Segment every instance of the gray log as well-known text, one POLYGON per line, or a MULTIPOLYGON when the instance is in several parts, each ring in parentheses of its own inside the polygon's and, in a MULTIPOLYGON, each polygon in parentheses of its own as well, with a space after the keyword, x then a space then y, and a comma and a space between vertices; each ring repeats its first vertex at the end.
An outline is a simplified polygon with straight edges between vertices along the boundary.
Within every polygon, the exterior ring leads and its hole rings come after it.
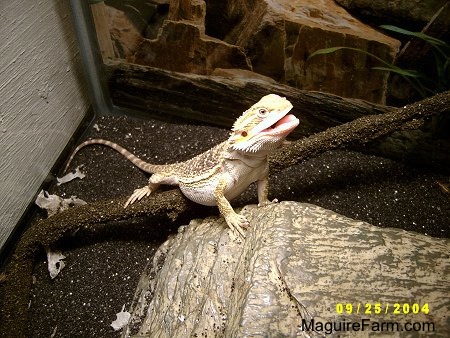
MULTIPOLYGON (((315 323, 339 322, 366 323, 365 332, 374 332, 376 323, 389 322, 404 326, 408 322, 432 323, 434 337, 447 337, 450 327, 447 316, 450 311, 450 240, 433 238, 397 229, 378 228, 364 222, 353 220, 317 206, 294 202, 283 202, 262 208, 248 207, 242 211, 252 224, 243 243, 233 237, 223 220, 214 217, 193 221, 161 247, 144 273, 136 293, 131 323, 124 332, 123 338, 137 333, 139 337, 185 337, 192 336, 241 337, 312 337, 325 335, 327 329, 306 331, 313 319, 315 323), (345 304, 353 304, 352 313, 345 313, 345 304), (379 314, 374 313, 377 302, 383 311, 379 314), (344 313, 340 313, 337 304, 344 304, 344 313), (395 314, 397 302, 400 315, 395 314), (429 313, 423 307, 427 302, 429 313)), ((333 330, 334 337, 350 330, 333 330)))

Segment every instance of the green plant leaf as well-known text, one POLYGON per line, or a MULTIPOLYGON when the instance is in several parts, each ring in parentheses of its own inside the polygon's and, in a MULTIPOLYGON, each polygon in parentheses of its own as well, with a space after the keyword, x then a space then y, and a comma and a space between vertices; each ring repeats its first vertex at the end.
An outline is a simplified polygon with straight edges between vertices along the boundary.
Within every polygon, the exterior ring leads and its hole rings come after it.
POLYGON ((450 51, 450 45, 441 40, 419 32, 413 32, 391 25, 382 25, 381 28, 403 34, 419 38, 428 43, 433 47, 433 53, 435 57, 436 79, 431 79, 424 73, 413 70, 403 69, 390 63, 375 55, 367 51, 353 47, 339 46, 320 49, 312 53, 307 59, 307 61, 313 57, 320 55, 330 54, 343 49, 350 50, 367 55, 379 61, 383 65, 371 68, 375 70, 391 72, 399 75, 405 80, 423 97, 435 94, 437 90, 442 91, 447 90, 450 84, 450 59, 449 55, 450 51))
POLYGON ((391 25, 381 25, 380 27, 384 29, 392 31, 398 33, 419 38, 429 43, 434 46, 448 46, 448 45, 445 41, 435 38, 424 33, 418 32, 414 32, 391 25))
POLYGON ((372 67, 372 69, 378 70, 387 71, 399 74, 400 75, 408 77, 413 77, 415 78, 422 77, 422 74, 419 72, 415 70, 407 70, 396 67, 392 66, 394 67, 372 67))
POLYGON ((340 46, 338 47, 333 47, 321 49, 319 49, 312 53, 307 59, 308 60, 313 57, 317 55, 323 55, 333 53, 337 51, 338 50, 347 48, 348 47, 340 46))
POLYGON ((351 47, 341 46, 337 46, 335 47, 331 47, 317 50, 310 55, 307 59, 307 61, 313 57, 317 55, 323 55, 332 53, 342 49, 351 50, 360 53, 362 53, 374 58, 385 65, 389 67, 392 65, 389 63, 377 56, 376 55, 361 49, 351 47))

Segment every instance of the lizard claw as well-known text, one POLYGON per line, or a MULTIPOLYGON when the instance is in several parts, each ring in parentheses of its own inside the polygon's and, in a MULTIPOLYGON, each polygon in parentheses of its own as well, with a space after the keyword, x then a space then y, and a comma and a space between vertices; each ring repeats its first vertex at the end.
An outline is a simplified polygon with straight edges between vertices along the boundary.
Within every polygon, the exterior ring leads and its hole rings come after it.
POLYGON ((271 201, 267 200, 263 201, 259 203, 258 202, 258 207, 261 207, 275 203, 278 203, 278 199, 275 198, 275 199, 271 201))
POLYGON ((245 235, 244 229, 248 227, 249 223, 245 216, 234 213, 234 214, 230 215, 226 218, 226 222, 227 224, 234 233, 237 233, 243 238, 247 237, 245 235))
POLYGON ((142 199, 143 197, 148 196, 150 195, 152 191, 150 189, 148 186, 145 186, 145 187, 137 189, 135 189, 133 193, 129 198, 126 203, 125 202, 124 208, 138 200, 138 201, 142 199))

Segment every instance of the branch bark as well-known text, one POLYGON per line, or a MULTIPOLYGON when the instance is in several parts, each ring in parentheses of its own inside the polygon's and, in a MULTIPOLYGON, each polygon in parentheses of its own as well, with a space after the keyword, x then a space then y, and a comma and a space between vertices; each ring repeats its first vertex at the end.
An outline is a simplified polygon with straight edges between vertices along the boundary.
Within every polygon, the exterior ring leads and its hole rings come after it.
MULTIPOLYGON (((4 297, 1 311, 2 318, 0 331, 6 333, 5 337, 14 336, 26 336, 27 315, 32 271, 35 254, 43 247, 49 246, 66 237, 79 236, 90 234, 101 234, 112 224, 125 227, 128 232, 132 231, 129 224, 123 222, 139 217, 145 218, 148 223, 159 224, 163 222, 178 225, 194 217, 199 217, 212 209, 205 208, 195 208, 193 203, 184 198, 177 189, 153 195, 141 202, 137 203, 126 209, 122 207, 124 199, 99 202, 74 208, 48 219, 39 221, 26 231, 18 245, 11 261, 6 268, 7 280, 3 285, 4 297)), ((363 144, 396 131, 408 123, 435 115, 449 113, 450 107, 450 91, 380 115, 365 116, 348 123, 329 129, 293 143, 270 158, 271 174, 279 171, 329 150, 363 144)))
POLYGON ((347 148, 351 146, 362 145, 401 129, 405 126, 419 120, 436 115, 449 113, 450 109, 450 91, 445 92, 423 100, 388 112, 380 115, 375 115, 365 116, 339 126, 333 127, 304 139, 292 143, 291 146, 273 155, 270 159, 270 168, 272 174, 285 168, 301 162, 306 159, 314 157, 326 151, 341 148, 347 148))

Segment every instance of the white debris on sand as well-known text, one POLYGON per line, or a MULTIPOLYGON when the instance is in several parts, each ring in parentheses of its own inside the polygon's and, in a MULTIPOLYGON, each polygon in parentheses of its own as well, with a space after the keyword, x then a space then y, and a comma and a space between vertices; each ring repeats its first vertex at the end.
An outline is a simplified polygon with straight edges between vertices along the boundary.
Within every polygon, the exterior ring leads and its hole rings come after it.
POLYGON ((57 177, 57 184, 58 186, 65 183, 69 182, 77 178, 82 179, 85 177, 85 173, 84 175, 81 171, 81 167, 82 169, 83 165, 76 167, 74 172, 71 172, 67 174, 60 178, 57 177))
POLYGON ((123 328, 128 322, 131 316, 132 315, 128 312, 123 310, 125 309, 125 304, 124 304, 120 312, 116 314, 116 320, 111 323, 111 327, 116 331, 117 331, 123 328))
POLYGON ((71 197, 67 199, 63 199, 62 197, 55 195, 50 194, 46 191, 42 190, 36 199, 35 203, 42 209, 46 209, 49 217, 68 209, 69 207, 77 205, 84 205, 88 203, 80 199, 75 196, 71 196, 71 197))
POLYGON ((51 279, 54 279, 60 272, 65 266, 65 262, 62 260, 66 258, 60 251, 52 251, 50 248, 46 248, 47 259, 48 263, 48 270, 50 274, 51 279))

